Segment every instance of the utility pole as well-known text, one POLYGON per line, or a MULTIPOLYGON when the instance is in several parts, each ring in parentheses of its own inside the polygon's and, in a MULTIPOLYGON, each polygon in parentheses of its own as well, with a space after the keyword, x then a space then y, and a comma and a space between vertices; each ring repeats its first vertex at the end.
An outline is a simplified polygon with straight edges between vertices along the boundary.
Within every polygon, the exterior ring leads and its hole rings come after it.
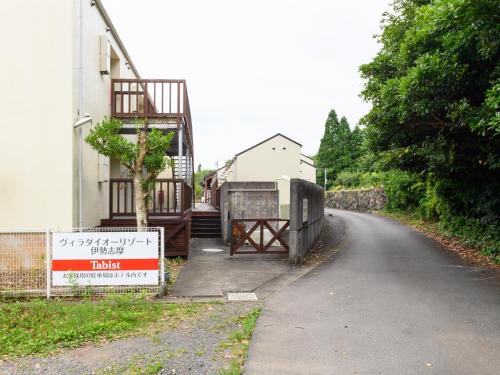
POLYGON ((327 170, 325 166, 324 171, 324 189, 326 192, 327 177, 326 173, 328 172, 326 172, 327 170))

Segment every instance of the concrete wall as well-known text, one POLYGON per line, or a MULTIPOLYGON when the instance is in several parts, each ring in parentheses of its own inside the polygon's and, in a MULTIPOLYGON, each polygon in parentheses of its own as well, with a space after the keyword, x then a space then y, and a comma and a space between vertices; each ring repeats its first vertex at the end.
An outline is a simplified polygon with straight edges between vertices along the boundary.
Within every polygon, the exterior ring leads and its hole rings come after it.
POLYGON ((274 182, 225 182, 220 188, 220 207, 222 232, 224 240, 228 240, 228 224, 231 218, 279 218, 279 191, 277 190, 274 182))
POLYGON ((296 264, 302 262, 308 251, 311 249, 321 232, 324 218, 324 189, 313 183, 299 179, 292 179, 290 186, 291 203, 290 206, 290 225, 289 248, 289 258, 291 263, 296 264))
POLYGON ((353 190, 349 190, 334 192, 327 192, 325 204, 327 208, 334 208, 357 211, 364 211, 379 210, 383 209, 387 201, 387 197, 382 187, 373 189, 353 190))
MULTIPOLYGON (((0 15, 0 43, 2 50, 2 86, 4 90, 2 97, 2 128, 4 132, 0 140, 0 228, 19 227, 28 228, 69 227, 78 225, 78 150, 80 135, 73 127, 79 116, 87 114, 93 118, 93 125, 110 114, 110 75, 100 75, 100 35, 107 35, 114 55, 112 75, 116 77, 135 77, 134 72, 125 65, 126 58, 117 41, 110 31, 97 5, 91 7, 91 2, 82 0, 83 12, 83 43, 80 43, 80 1, 74 0, 21 0, 2 4, 0 15)), ((109 163, 84 144, 83 152, 84 202, 84 226, 98 225, 101 218, 107 217, 108 197, 109 163)), ((83 126, 83 137, 87 136, 90 126, 83 126)))

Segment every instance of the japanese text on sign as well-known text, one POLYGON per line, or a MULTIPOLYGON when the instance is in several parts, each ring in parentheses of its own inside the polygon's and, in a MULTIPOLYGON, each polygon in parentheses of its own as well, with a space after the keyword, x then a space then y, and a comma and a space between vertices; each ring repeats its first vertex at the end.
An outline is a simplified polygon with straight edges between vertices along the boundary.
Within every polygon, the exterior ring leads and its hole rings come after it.
POLYGON ((52 278, 54 286, 89 285, 157 285, 159 276, 158 237, 158 232, 61 232, 52 234, 52 278))

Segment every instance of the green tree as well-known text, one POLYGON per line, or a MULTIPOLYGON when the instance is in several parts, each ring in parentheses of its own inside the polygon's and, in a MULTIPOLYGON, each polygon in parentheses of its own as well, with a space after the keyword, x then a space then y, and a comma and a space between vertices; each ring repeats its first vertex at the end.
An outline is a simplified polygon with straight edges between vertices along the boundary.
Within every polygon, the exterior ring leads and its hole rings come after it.
POLYGON ((384 153, 390 167, 395 167, 415 173, 433 185, 434 195, 445 201, 450 212, 481 217, 495 217, 500 211, 500 40, 500 2, 496 0, 437 0, 431 1, 397 0, 392 14, 387 14, 382 23, 382 32, 378 39, 382 46, 380 51, 370 63, 361 66, 360 71, 366 82, 363 97, 372 103, 372 108, 362 121, 366 126, 368 143, 374 153, 384 153))
POLYGON ((322 185, 324 182, 324 172, 326 167, 328 183, 327 186, 331 186, 332 181, 337 177, 338 173, 346 169, 353 168, 355 159, 360 155, 360 149, 363 137, 361 128, 357 127, 352 131, 346 118, 342 117, 339 121, 335 110, 331 110, 325 124, 325 129, 316 158, 316 165, 318 170, 317 183, 322 185))
POLYGON ((194 177, 195 191, 195 199, 196 201, 200 201, 203 193, 204 183, 204 178, 214 173, 214 170, 208 170, 200 169, 199 171, 195 173, 194 177))
POLYGON ((148 127, 147 119, 137 122, 136 126, 137 142, 135 143, 129 141, 119 133, 123 125, 121 121, 113 118, 106 118, 92 129, 86 138, 86 142, 96 151, 105 156, 118 159, 128 170, 133 180, 135 196, 137 227, 141 229, 148 226, 147 215, 147 209, 153 184, 158 175, 170 165, 170 161, 166 157, 166 153, 169 149, 174 132, 170 132, 166 134, 157 129, 148 127))

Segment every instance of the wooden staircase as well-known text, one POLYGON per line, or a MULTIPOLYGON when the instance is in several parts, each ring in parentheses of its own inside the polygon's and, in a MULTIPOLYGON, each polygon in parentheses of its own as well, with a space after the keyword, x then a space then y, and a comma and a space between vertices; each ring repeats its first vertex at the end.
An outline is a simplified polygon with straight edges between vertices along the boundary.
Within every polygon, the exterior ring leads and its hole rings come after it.
POLYGON ((193 211, 191 220, 191 238, 221 238, 222 234, 221 227, 221 220, 219 211, 193 211))

